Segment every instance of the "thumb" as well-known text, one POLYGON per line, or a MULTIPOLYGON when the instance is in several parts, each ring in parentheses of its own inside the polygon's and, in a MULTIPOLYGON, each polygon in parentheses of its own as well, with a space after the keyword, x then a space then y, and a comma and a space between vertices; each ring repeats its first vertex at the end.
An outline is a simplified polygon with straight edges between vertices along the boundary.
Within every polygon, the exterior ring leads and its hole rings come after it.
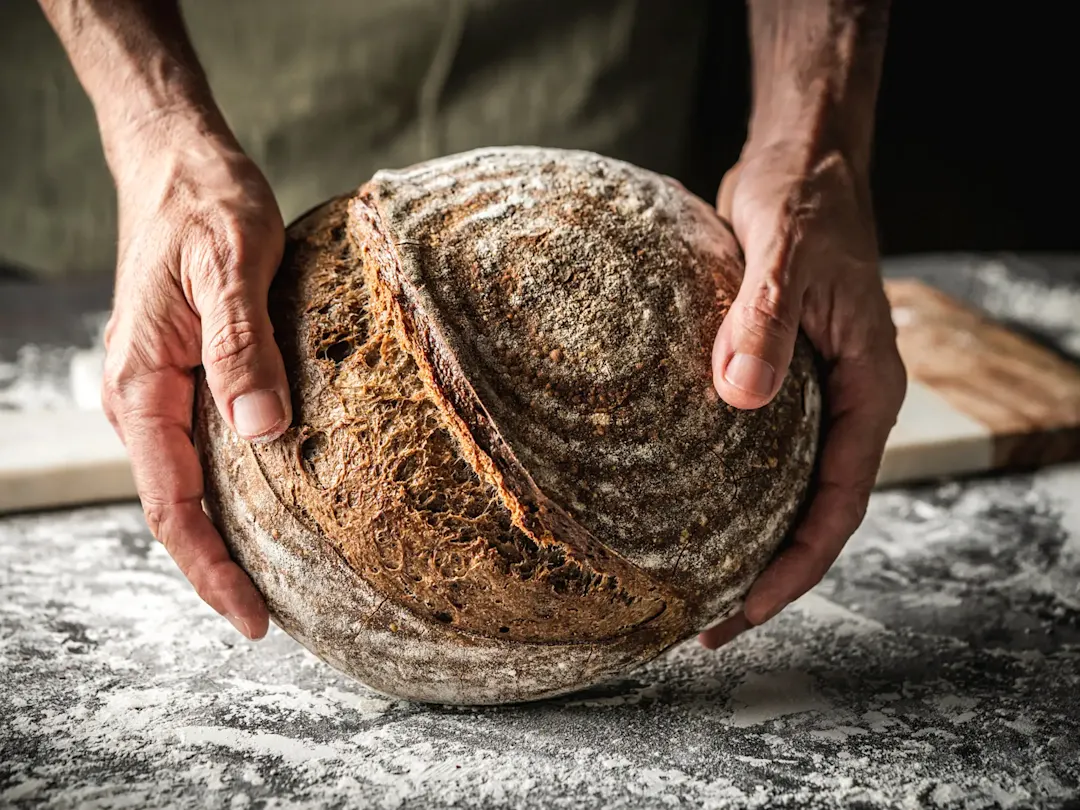
POLYGON ((746 239, 740 234, 746 260, 746 268, 739 293, 719 329, 714 343, 712 360, 714 385, 721 398, 731 406, 743 409, 755 409, 768 405, 779 390, 791 361, 798 332, 806 283, 792 261, 794 238, 789 223, 778 223, 770 217, 765 217, 766 227, 760 227, 761 217, 747 228, 746 239))
POLYGON ((207 382, 221 415, 241 438, 256 441, 269 441, 281 435, 291 423, 291 397, 282 359, 266 307, 271 270, 226 286, 205 290, 198 304, 202 319, 202 357, 207 382))

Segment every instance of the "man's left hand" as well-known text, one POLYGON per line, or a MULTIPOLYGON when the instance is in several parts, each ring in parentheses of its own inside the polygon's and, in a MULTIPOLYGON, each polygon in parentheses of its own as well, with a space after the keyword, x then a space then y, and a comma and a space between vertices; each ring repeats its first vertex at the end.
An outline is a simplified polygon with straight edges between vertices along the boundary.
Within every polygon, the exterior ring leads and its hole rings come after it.
POLYGON ((750 590, 740 613, 699 635, 703 646, 717 648, 745 630, 767 621, 821 580, 863 518, 885 445, 906 391, 906 375, 896 347, 896 335, 883 285, 867 180, 838 151, 819 152, 799 143, 778 143, 756 150, 748 147, 739 162, 724 177, 718 195, 718 212, 731 222, 745 255, 745 274, 739 292, 716 337, 713 352, 714 385, 723 400, 735 407, 753 410, 769 403, 779 390, 791 360, 800 326, 826 362, 825 396, 826 412, 819 475, 802 523, 750 590))

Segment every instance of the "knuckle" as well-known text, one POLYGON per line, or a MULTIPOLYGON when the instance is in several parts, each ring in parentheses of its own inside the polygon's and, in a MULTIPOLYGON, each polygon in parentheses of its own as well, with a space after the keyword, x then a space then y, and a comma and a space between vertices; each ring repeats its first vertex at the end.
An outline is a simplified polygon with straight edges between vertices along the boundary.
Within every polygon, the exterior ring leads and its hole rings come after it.
POLYGON ((825 486, 835 492, 834 511, 829 522, 831 536, 829 544, 839 551, 864 520, 867 512, 869 500, 876 482, 876 469, 868 469, 852 479, 841 483, 830 483, 825 486))
POLYGON ((166 383, 172 384, 172 380, 166 377, 167 372, 153 370, 121 357, 114 363, 107 363, 101 386, 101 402, 106 415, 126 445, 148 441, 156 441, 156 434, 161 428, 163 410, 167 409, 169 403, 162 393, 161 386, 166 383))
POLYGON ((800 585, 799 592, 800 597, 821 583, 831 567, 833 561, 830 559, 816 556, 807 568, 805 576, 800 585))
POLYGON ((205 355, 205 363, 219 371, 225 371, 244 366, 253 361, 259 345, 259 330, 254 323, 246 320, 229 320, 212 333, 206 344, 205 355))
POLYGON ((245 226, 237 216, 229 214, 222 218, 220 226, 215 233, 216 251, 220 261, 220 266, 223 270, 227 279, 231 281, 235 277, 241 276, 251 257, 251 252, 245 226))
POLYGON ((869 500, 876 482, 876 472, 858 478, 852 485, 852 495, 847 512, 847 520, 845 524, 849 529, 849 534, 855 531, 865 518, 869 500))
POLYGON ((795 333, 798 326, 798 319, 793 310, 787 303, 783 295, 774 293, 767 288, 764 288, 741 307, 740 318, 743 327, 754 333, 767 338, 785 338, 795 333))
POLYGON ((218 291, 232 287, 243 281, 244 269, 252 259, 252 250, 245 226, 239 217, 227 210, 207 213, 189 223, 183 237, 185 252, 193 260, 192 265, 196 268, 195 277, 210 289, 218 291))
POLYGON ((129 409, 131 397, 131 382, 134 377, 131 371, 118 363, 110 362, 106 366, 101 385, 101 402, 106 413, 114 423, 122 421, 124 416, 129 409))
POLYGON ((868 502, 875 483, 876 473, 876 468, 873 473, 861 477, 851 484, 851 495, 838 518, 836 545, 836 556, 850 538, 862 524, 867 514, 868 502))
POLYGON ((881 407, 887 410, 890 417, 890 429, 895 422, 895 418, 906 396, 908 385, 907 371, 894 340, 884 343, 883 348, 872 355, 872 364, 878 384, 877 389, 881 407))
POLYGON ((806 584, 804 594, 822 582, 834 563, 836 558, 831 555, 825 557, 819 558, 812 564, 806 584))
POLYGON ((138 364, 130 351, 125 350, 118 340, 107 353, 103 372, 101 390, 103 404, 116 411, 123 411, 131 396, 132 390, 132 384, 139 376, 138 364))
POLYGON ((103 379, 100 392, 101 396, 101 402, 107 413, 118 411, 122 398, 122 393, 121 384, 115 374, 107 374, 103 379))
POLYGON ((102 342, 106 351, 108 351, 112 342, 114 336, 117 330, 117 324, 118 324, 116 312, 114 311, 107 320, 102 336, 102 342))
POLYGON ((184 547, 184 540, 174 525, 177 509, 182 508, 185 503, 151 499, 143 497, 143 512, 148 527, 155 540, 160 543, 201 597, 207 602, 206 585, 201 575, 203 568, 199 555, 192 557, 190 549, 184 547))
POLYGON ((890 406, 898 411, 906 397, 908 386, 908 377, 906 369, 898 353, 894 352, 894 360, 889 364, 886 376, 887 383, 886 387, 890 406))
POLYGON ((147 524, 156 540, 162 544, 171 555, 175 557, 175 541, 182 538, 177 537, 177 532, 172 531, 172 526, 177 510, 185 504, 184 500, 174 501, 170 499, 143 493, 141 497, 143 511, 147 524))
POLYGON ((152 535, 171 553, 169 546, 169 534, 165 530, 169 512, 169 505, 162 502, 150 500, 144 497, 142 503, 145 520, 152 535))
POLYGON ((106 417, 115 430, 119 433, 121 433, 120 427, 119 410, 116 405, 117 397, 113 390, 103 383, 100 394, 101 406, 106 417))

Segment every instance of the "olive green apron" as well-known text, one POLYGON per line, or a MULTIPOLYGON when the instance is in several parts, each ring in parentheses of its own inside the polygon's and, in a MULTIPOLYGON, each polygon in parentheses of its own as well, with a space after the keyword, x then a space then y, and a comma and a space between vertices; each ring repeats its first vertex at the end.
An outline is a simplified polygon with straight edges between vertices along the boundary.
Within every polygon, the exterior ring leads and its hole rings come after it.
MULTIPOLYGON (((590 149, 676 175, 684 157, 705 26, 707 0, 269 0, 188 0, 182 4, 191 36, 208 73, 218 102, 242 144, 269 177, 287 221, 326 198, 362 183, 376 170, 484 145, 543 145, 590 149)), ((0 5, 0 263, 48 276, 111 273, 115 255, 115 197, 90 106, 35 0, 4 0, 0 5)))

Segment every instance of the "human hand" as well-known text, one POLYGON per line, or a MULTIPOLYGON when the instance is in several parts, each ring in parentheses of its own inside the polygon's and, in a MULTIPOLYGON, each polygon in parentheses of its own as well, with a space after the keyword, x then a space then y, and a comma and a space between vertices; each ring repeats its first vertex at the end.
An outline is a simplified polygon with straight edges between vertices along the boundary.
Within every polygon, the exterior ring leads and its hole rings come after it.
POLYGON ((288 384, 267 311, 268 287, 281 259, 285 235, 282 218, 266 180, 228 133, 210 133, 182 122, 160 120, 142 127, 113 153, 124 156, 113 165, 121 217, 114 309, 105 333, 106 359, 102 404, 127 449, 148 525, 202 598, 250 639, 261 638, 268 629, 268 614, 263 599, 245 572, 233 562, 222 540, 202 508, 203 477, 192 439, 194 369, 203 364, 210 391, 223 417, 242 438, 258 441, 278 437, 291 423, 291 407, 288 384))
POLYGON ((867 182, 838 151, 818 157, 805 145, 782 143, 747 151, 722 180, 717 203, 719 213, 731 222, 744 251, 746 271, 738 296, 719 330, 713 348, 714 385, 724 401, 737 408, 762 408, 777 394, 791 360, 798 329, 802 328, 826 362, 825 398, 826 413, 818 479, 805 515, 787 544, 751 587, 741 612, 699 635, 701 644, 713 650, 750 628, 764 623, 820 581, 864 517, 885 444, 906 391, 906 375, 896 347, 896 336, 879 269, 877 246, 867 182))

